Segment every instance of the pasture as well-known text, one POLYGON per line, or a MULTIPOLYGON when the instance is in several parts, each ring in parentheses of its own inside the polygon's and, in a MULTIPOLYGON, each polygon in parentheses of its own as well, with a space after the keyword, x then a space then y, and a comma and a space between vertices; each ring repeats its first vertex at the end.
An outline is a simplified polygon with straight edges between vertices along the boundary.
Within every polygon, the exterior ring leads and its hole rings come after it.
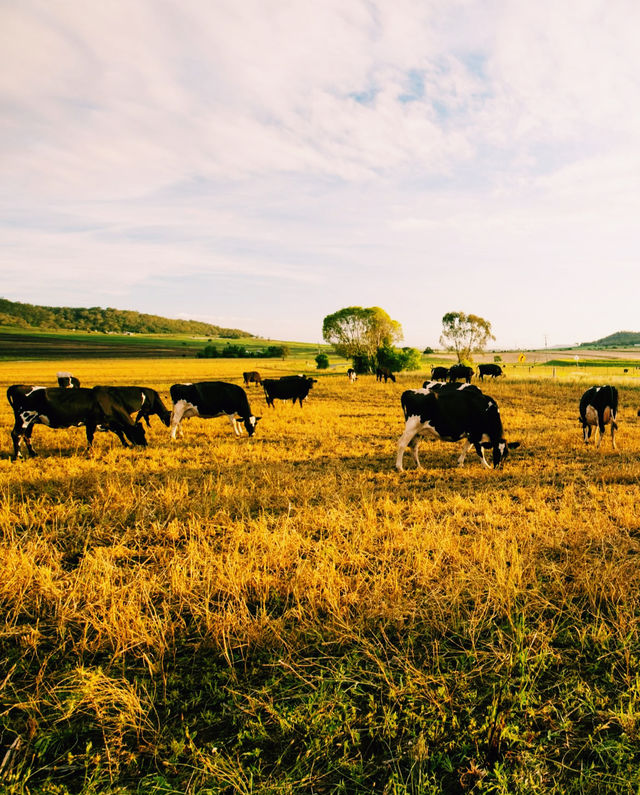
MULTIPOLYGON (((402 390, 421 386, 425 374, 401 374, 396 383, 378 383, 370 375, 350 385, 344 371, 313 375, 319 379, 303 409, 279 402, 267 410, 261 388, 247 388, 253 413, 262 417, 254 437, 235 438, 227 419, 184 421, 184 439, 170 442, 168 429, 153 418, 146 449, 125 450, 112 434, 97 434, 93 456, 86 455, 84 429, 33 429, 37 459, 10 462, 12 416, 3 394, 9 383, 53 384, 67 362, 0 363, 0 606, 0 780, 8 793, 458 793, 635 793, 640 791, 640 449, 640 387, 636 377, 610 376, 620 393, 618 452, 606 436, 599 451, 583 445, 577 405, 584 388, 604 381, 597 370, 550 379, 522 369, 480 387, 499 402, 507 439, 522 442, 500 470, 485 470, 472 452, 462 470, 455 466, 459 445, 424 441, 419 472, 406 454, 404 474, 394 471, 396 445, 404 426, 400 405, 402 390)), ((158 390, 169 407, 168 388, 173 382, 219 379, 242 383, 243 360, 111 360, 74 362, 70 369, 87 386, 99 383, 148 385, 158 390)), ((275 376, 302 370, 299 362, 264 361, 254 367, 275 376)))

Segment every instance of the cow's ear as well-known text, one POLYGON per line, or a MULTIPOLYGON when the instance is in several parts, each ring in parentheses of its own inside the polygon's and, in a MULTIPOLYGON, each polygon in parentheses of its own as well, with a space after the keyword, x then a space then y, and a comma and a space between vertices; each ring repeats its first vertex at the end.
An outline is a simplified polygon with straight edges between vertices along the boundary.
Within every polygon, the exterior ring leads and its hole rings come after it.
POLYGON ((259 415, 258 417, 254 417, 254 424, 258 424, 257 423, 261 418, 259 415))
POLYGON ((520 446, 520 442, 511 442, 507 445, 509 449, 514 449, 519 447, 520 446))

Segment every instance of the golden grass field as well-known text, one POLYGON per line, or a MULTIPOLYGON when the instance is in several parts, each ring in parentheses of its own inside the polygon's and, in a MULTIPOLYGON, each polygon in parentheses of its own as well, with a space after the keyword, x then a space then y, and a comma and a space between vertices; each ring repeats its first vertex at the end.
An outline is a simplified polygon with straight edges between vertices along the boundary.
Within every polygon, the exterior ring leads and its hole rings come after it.
MULTIPOLYGON (((404 474, 394 471, 396 446, 403 426, 400 392, 420 386, 425 374, 402 374, 396 384, 378 384, 371 375, 349 384, 343 370, 319 377, 303 409, 279 402, 268 410, 260 387, 247 389, 254 414, 261 416, 254 438, 236 438, 227 419, 184 421, 184 439, 170 442, 168 429, 153 417, 146 449, 123 449, 113 434, 96 434, 93 455, 86 455, 84 429, 33 429, 37 459, 10 462, 12 414, 3 396, 0 406, 0 634, 0 781, 8 793, 129 792, 241 793, 640 792, 640 417, 640 384, 635 376, 606 378, 620 390, 618 452, 606 436, 599 451, 584 445, 577 418, 579 397, 588 386, 604 382, 602 373, 577 371, 557 380, 526 368, 481 387, 499 403, 507 439, 521 442, 501 470, 485 470, 472 452, 463 468, 455 467, 458 445, 424 441, 419 472, 406 453, 404 474)), ((149 385, 159 390, 169 408, 168 387, 177 381, 240 380, 246 361, 162 360, 0 363, 2 389, 11 383, 54 385, 57 369, 71 369, 86 387, 97 383, 149 385)), ((310 371, 298 362, 259 362, 262 374, 310 371)))

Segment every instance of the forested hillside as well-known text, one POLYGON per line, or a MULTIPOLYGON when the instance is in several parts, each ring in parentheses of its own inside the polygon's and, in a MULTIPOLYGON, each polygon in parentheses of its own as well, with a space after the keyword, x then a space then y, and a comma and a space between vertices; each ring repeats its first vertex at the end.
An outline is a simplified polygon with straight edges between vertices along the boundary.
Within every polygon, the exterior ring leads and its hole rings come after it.
POLYGON ((198 321, 173 319, 132 311, 97 307, 85 308, 40 306, 0 299, 0 326, 15 326, 23 328, 35 328, 51 330, 73 330, 126 333, 194 334, 227 338, 243 338, 255 336, 243 330, 226 328, 198 321))
POLYGON ((606 347, 619 348, 640 345, 640 332, 623 331, 619 331, 593 342, 581 343, 579 347, 586 347, 590 348, 597 347, 606 347))

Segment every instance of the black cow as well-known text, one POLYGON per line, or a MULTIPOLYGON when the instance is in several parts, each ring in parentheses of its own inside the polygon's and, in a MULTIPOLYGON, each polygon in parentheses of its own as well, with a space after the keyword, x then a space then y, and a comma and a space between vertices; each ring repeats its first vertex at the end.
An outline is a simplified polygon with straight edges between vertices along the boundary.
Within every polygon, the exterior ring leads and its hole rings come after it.
POLYGON ((592 432, 592 427, 599 429, 599 437, 596 448, 600 446, 605 430, 605 425, 610 423, 612 446, 616 450, 615 433, 617 429, 618 391, 614 386, 604 385, 597 387, 591 387, 582 395, 579 406, 579 420, 582 424, 584 441, 587 445, 592 432))
POLYGON ((447 381, 449 373, 449 368, 442 366, 434 366, 431 370, 431 379, 435 381, 447 381))
POLYGON ((136 412, 135 423, 139 423, 143 418, 150 428, 150 416, 157 415, 165 426, 169 427, 171 414, 164 404, 158 392, 149 387, 133 386, 104 386, 103 388, 109 391, 127 410, 131 414, 136 412))
POLYGON ((484 364, 478 364, 478 376, 481 381, 483 381, 484 376, 495 378, 504 375, 504 373, 500 365, 492 363, 488 363, 484 364))
POLYGON ((61 371, 56 374, 58 385, 61 388, 76 388, 80 387, 80 383, 79 379, 73 376, 70 372, 65 371, 61 371))
POLYGON ((489 467, 484 455, 485 449, 493 449, 493 467, 500 467, 508 455, 508 450, 519 446, 519 442, 506 443, 497 402, 472 385, 440 384, 436 382, 432 387, 420 390, 406 390, 400 398, 405 420, 405 429, 398 443, 396 467, 401 472, 403 468, 403 457, 407 446, 411 447, 417 467, 421 467, 418 455, 420 436, 427 435, 446 441, 465 440, 458 462, 462 467, 468 450, 473 446, 485 466, 489 467))
POLYGON ((354 383, 357 379, 357 374, 355 370, 356 369, 350 368, 347 371, 347 375, 350 382, 354 383))
POLYGON ((390 368, 384 367, 378 367, 376 370, 376 380, 381 382, 384 378, 384 382, 386 383, 388 379, 395 383, 396 379, 393 373, 390 368))
POLYGON ((30 457, 36 455, 30 441, 34 424, 42 424, 54 428, 64 428, 85 425, 87 441, 90 449, 97 429, 114 431, 126 448, 125 436, 133 445, 147 446, 144 427, 133 422, 127 410, 114 395, 102 387, 87 388, 48 388, 39 386, 13 385, 7 389, 7 398, 14 412, 15 423, 11 435, 14 447, 13 461, 21 456, 19 440, 23 439, 30 457))
POLYGON ((173 410, 171 414, 171 438, 175 440, 178 429, 182 437, 181 420, 192 417, 211 418, 226 416, 230 419, 234 432, 238 436, 242 433, 238 420, 243 423, 250 437, 254 434, 256 425, 260 418, 252 414, 246 392, 241 386, 221 381, 175 384, 171 386, 170 393, 173 404, 173 410))
POLYGON ((262 379, 258 371, 250 371, 246 372, 243 372, 244 385, 248 387, 250 383, 254 383, 259 386, 262 382, 262 379))
POLYGON ((296 375, 292 376, 284 376, 278 379, 263 379, 263 387, 266 401, 268 406, 274 407, 274 399, 287 400, 292 400, 293 404, 298 400, 301 407, 304 399, 308 396, 309 392, 317 380, 303 375, 296 375))
POLYGON ((471 382, 474 372, 472 368, 460 363, 451 366, 449 369, 448 376, 450 382, 454 382, 458 379, 464 379, 467 384, 471 382))

